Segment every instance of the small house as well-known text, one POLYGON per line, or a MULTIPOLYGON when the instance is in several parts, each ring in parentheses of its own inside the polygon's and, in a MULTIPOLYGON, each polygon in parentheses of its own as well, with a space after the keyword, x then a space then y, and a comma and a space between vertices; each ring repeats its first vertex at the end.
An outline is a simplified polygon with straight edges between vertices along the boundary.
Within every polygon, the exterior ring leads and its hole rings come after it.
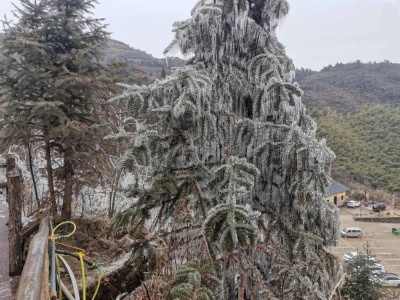
POLYGON ((339 183, 334 181, 330 186, 328 189, 326 196, 326 200, 330 202, 332 202, 336 205, 340 204, 340 205, 344 203, 346 190, 347 191, 350 190, 350 189, 342 184, 339 183))

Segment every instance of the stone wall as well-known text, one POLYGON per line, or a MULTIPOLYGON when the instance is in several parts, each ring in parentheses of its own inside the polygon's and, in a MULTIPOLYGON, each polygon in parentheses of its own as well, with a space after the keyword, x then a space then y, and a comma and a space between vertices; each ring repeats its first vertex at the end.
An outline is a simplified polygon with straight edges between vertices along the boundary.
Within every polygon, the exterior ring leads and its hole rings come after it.
POLYGON ((372 222, 387 223, 400 223, 400 217, 398 216, 392 216, 394 217, 386 216, 375 216, 363 215, 359 216, 357 215, 352 218, 356 221, 372 222))

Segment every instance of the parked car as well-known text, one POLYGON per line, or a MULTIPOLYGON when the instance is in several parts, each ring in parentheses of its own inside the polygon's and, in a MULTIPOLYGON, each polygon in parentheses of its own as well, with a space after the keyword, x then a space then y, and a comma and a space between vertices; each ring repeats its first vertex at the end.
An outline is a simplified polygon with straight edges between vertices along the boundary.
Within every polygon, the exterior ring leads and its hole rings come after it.
POLYGON ((386 208, 386 204, 384 202, 381 202, 377 203, 372 206, 372 210, 375 212, 379 212, 385 210, 386 208))
MULTIPOLYGON (((371 274, 377 279, 373 281, 377 281, 379 283, 381 283, 381 279, 383 275, 387 272, 386 271, 383 265, 378 263, 374 261, 367 261, 366 263, 371 274)), ((355 272, 359 272, 363 270, 366 265, 360 264, 353 266, 353 271, 355 272)))
POLYGON ((377 275, 381 275, 385 273, 386 271, 383 265, 375 262, 372 262, 369 264, 369 268, 372 274, 377 275))
POLYGON ((399 287, 400 287, 400 276, 396 274, 392 273, 387 273, 381 277, 380 278, 379 282, 381 286, 399 287))
POLYGON ((341 236, 346 238, 349 237, 355 237, 360 238, 362 235, 362 230, 358 227, 345 227, 341 232, 341 236))
POLYGON ((347 207, 349 207, 353 208, 358 207, 360 206, 360 202, 359 201, 351 200, 347 202, 347 207))
POLYGON ((375 261, 375 258, 366 254, 358 252, 351 252, 343 255, 343 259, 345 263, 351 264, 358 258, 359 258, 371 261, 375 261))
POLYGON ((343 259, 345 263, 346 262, 347 263, 352 261, 361 253, 357 252, 349 252, 351 253, 347 253, 343 255, 343 259))

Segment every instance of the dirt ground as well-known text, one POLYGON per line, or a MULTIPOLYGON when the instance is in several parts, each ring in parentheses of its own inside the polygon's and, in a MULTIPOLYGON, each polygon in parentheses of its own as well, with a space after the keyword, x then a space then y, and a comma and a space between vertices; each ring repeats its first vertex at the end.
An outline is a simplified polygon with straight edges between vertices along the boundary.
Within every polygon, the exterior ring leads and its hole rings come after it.
POLYGON ((372 211, 371 207, 362 207, 360 212, 360 208, 352 208, 342 207, 340 213, 340 230, 346 227, 352 226, 361 228, 363 232, 363 238, 345 238, 339 237, 338 246, 331 249, 332 253, 336 254, 341 259, 345 253, 359 250, 365 252, 364 247, 368 241, 373 256, 374 255, 376 260, 383 264, 387 272, 392 272, 400 275, 400 236, 392 234, 392 228, 400 228, 400 223, 379 223, 354 221, 352 217, 356 214, 378 214, 372 211))
MULTIPOLYGON (((344 253, 360 250, 364 251, 365 244, 368 242, 374 256, 376 256, 376 260, 383 264, 388 272, 400 274, 400 236, 395 235, 391 232, 393 227, 400 228, 400 224, 361 222, 352 220, 355 214, 379 214, 372 212, 370 207, 355 208, 354 209, 343 207, 340 212, 340 231, 345 227, 352 226, 360 227, 363 231, 363 238, 339 238, 337 247, 333 247, 329 250, 341 259, 344 253)), ((121 242, 127 232, 118 232, 111 240, 106 224, 100 220, 95 221, 75 220, 77 224, 77 231, 73 238, 61 242, 85 249, 87 259, 105 266, 109 264, 122 254, 129 251, 129 241, 121 242)), ((80 267, 78 261, 73 258, 68 259, 79 281, 80 267)), ((0 226, 3 226, 3 232, 0 236, 0 243, 8 243, 4 238, 7 231, 5 224, 5 218, 0 218, 0 226)), ((9 276, 3 276, 3 289, 5 286, 9 287, 9 276)), ((86 273, 91 277, 96 278, 97 274, 97 270, 89 271, 86 273)), ((0 300, 13 298, 2 298, 4 290, 2 290, 0 285, 0 300)), ((5 258, 5 252, 1 252, 2 257, 5 258)), ((66 280, 68 285, 67 276, 61 276, 66 280)), ((102 284, 108 285, 107 281, 102 284)), ((68 251, 68 246, 64 248, 68 251)), ((2 267, 0 271, 5 271, 2 267)))
MULTIPOLYGON (((110 275, 109 266, 115 261, 126 255, 131 249, 130 245, 133 241, 126 236, 127 232, 124 230, 119 230, 111 234, 109 224, 100 219, 94 220, 75 219, 73 221, 77 227, 75 234, 66 240, 62 240, 56 243, 56 249, 73 252, 80 251, 76 248, 84 249, 85 259, 93 263, 98 264, 102 271, 102 281, 99 292, 96 299, 112 299, 125 290, 119 284, 115 284, 112 280, 114 276, 105 278, 106 275, 110 275)), ((85 264, 85 272, 89 298, 91 299, 98 279, 98 270, 90 268, 88 264, 85 264)), ((71 256, 64 256, 68 263, 72 269, 79 287, 81 285, 81 267, 78 259, 71 256)), ((63 265, 61 263, 61 277, 65 285, 72 291, 70 279, 63 265)), ((60 230, 59 234, 67 234, 72 229, 67 226, 60 230)))

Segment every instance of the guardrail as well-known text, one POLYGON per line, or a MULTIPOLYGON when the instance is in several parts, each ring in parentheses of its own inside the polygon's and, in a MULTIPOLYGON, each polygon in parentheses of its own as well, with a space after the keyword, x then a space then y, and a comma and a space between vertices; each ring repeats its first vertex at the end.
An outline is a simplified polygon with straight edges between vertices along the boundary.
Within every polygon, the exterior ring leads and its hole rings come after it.
POLYGON ((44 217, 41 221, 38 233, 34 237, 30 243, 29 250, 19 283, 18 287, 16 300, 38 300, 49 299, 49 285, 48 281, 49 275, 48 242, 49 230, 49 219, 44 217))

